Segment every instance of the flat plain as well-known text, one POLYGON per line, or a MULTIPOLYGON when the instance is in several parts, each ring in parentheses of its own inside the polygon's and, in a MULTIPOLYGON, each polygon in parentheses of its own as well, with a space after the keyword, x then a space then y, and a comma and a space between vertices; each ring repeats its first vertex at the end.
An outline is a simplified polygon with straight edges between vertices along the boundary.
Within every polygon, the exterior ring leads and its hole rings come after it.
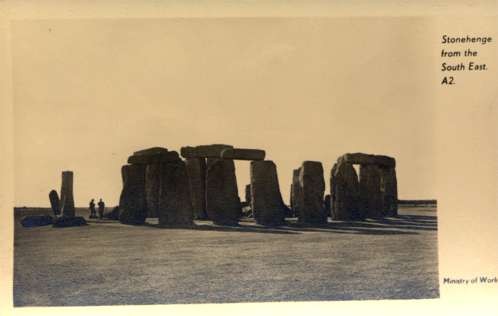
MULTIPOLYGON (((256 225, 251 219, 242 219, 239 227, 226 227, 214 226, 208 221, 197 221, 193 229, 158 228, 156 219, 149 219, 146 226, 128 226, 112 220, 89 220, 89 226, 62 228, 43 227, 23 228, 19 223, 21 216, 28 214, 50 214, 48 209, 23 209, 16 211, 14 235, 14 306, 62 306, 162 304, 303 301, 406 299, 439 298, 437 243, 437 214, 434 207, 414 207, 402 206, 397 217, 375 220, 343 222, 331 221, 323 227, 303 227, 296 224, 294 219, 287 219, 287 226, 269 228, 256 225)), ((88 217, 88 210, 78 209, 79 215, 88 217)))

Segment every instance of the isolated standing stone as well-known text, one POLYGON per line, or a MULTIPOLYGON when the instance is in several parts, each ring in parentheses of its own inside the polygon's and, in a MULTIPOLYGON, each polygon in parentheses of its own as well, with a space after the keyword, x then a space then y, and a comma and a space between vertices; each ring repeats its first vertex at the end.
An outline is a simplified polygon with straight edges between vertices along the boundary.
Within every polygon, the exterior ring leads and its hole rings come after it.
POLYGON ((120 214, 119 218, 120 222, 124 224, 139 225, 144 223, 147 216, 145 186, 145 165, 126 165, 122 167, 122 175, 124 182, 120 198, 120 214))
POLYGON ((335 220, 347 220, 360 219, 364 217, 361 213, 359 205, 360 197, 360 193, 358 176, 354 168, 350 163, 344 162, 340 162, 335 165, 331 172, 331 191, 333 196, 332 219, 335 220))
POLYGON ((188 227, 193 225, 193 219, 194 215, 192 209, 189 182, 185 162, 181 161, 174 162, 162 163, 160 167, 160 179, 159 208, 159 226, 176 227, 188 227))
POLYGON ((186 165, 189 181, 190 188, 191 202, 195 218, 198 219, 207 219, 206 206, 206 196, 205 192, 206 178, 206 162, 204 158, 186 158, 186 165))
POLYGON ((75 210, 73 192, 73 171, 62 171, 61 198, 60 200, 61 204, 61 210, 64 217, 75 217, 75 210))
POLYGON ((276 167, 273 161, 266 160, 268 161, 252 161, 250 166, 251 186, 251 207, 253 211, 254 217, 257 223, 263 225, 276 226, 283 225, 287 209, 282 199, 278 181, 276 167))
POLYGON ((239 199, 235 172, 235 166, 233 161, 213 158, 208 158, 207 163, 206 188, 206 208, 208 216, 215 224, 224 225, 237 225, 238 221, 242 214, 241 204, 239 199))
POLYGON ((147 217, 152 218, 158 218, 159 199, 160 179, 160 163, 155 163, 146 165, 145 170, 145 191, 146 205, 147 217))
POLYGON ((55 216, 61 215, 60 214, 60 202, 59 197, 57 191, 53 190, 52 189, 49 193, 49 198, 51 206, 51 208, 55 216))
POLYGON ((397 183, 396 172, 394 168, 381 168, 381 189, 383 193, 384 215, 387 216, 396 216, 398 208, 397 205, 398 196, 397 189, 397 183))
POLYGON ((297 200, 299 210, 298 217, 299 223, 306 224, 323 224, 327 223, 327 215, 323 206, 323 199, 325 186, 323 172, 323 168, 321 162, 311 161, 304 161, 300 169, 299 178, 299 190, 297 200))
POLYGON ((379 167, 376 165, 372 165, 360 165, 360 177, 359 181, 360 189, 360 196, 361 208, 363 212, 365 212, 366 217, 371 218, 383 218, 383 196, 381 190, 381 175, 379 167))

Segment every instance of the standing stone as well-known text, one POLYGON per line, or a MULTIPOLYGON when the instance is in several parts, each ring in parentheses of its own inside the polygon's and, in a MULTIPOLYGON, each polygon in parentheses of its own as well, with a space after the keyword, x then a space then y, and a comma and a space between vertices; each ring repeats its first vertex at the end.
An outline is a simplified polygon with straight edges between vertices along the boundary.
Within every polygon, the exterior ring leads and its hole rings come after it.
POLYGON ((242 214, 241 204, 239 199, 235 172, 235 166, 233 161, 213 158, 207 158, 207 164, 206 187, 206 209, 208 217, 216 224, 221 225, 237 225, 238 221, 242 214))
POLYGON ((205 190, 206 180, 206 162, 204 158, 186 158, 186 165, 189 181, 190 188, 191 202, 195 219, 207 219, 206 206, 205 190))
POLYGON ((145 170, 145 189, 146 207, 147 217, 152 218, 158 218, 159 200, 160 178, 160 163, 154 163, 146 165, 145 170))
POLYGON ((332 211, 332 220, 352 220, 364 218, 364 214, 361 213, 359 205, 360 197, 360 192, 358 176, 352 164, 345 162, 340 162, 335 165, 331 172, 331 191, 333 196, 332 200, 333 204, 332 211))
POLYGON ((398 196, 397 189, 397 183, 396 172, 394 168, 381 168, 381 190, 383 194, 384 216, 396 216, 398 208, 397 205, 398 196))
POLYGON ((193 225, 194 214, 192 209, 189 180, 185 163, 180 160, 176 162, 172 162, 162 163, 160 167, 160 181, 159 206, 159 225, 169 227, 189 227, 193 225))
POLYGON ((297 198, 298 208, 299 209, 298 218, 299 223, 304 224, 327 224, 327 215, 323 206, 323 200, 325 185, 323 174, 323 167, 321 162, 311 161, 304 161, 300 169, 299 178, 299 190, 297 198))
POLYGON ((61 212, 64 217, 75 217, 75 210, 73 192, 73 171, 63 171, 62 174, 61 197, 60 202, 61 200, 61 212))
POLYGON ((291 206, 292 214, 294 217, 298 217, 299 211, 299 204, 297 200, 299 189, 300 191, 299 178, 300 168, 293 170, 293 174, 291 187, 290 194, 290 202, 291 206))
POLYGON ((49 198, 51 206, 51 208, 55 216, 61 215, 60 214, 60 202, 59 197, 57 191, 53 190, 52 189, 49 193, 49 198))
POLYGON ((252 200, 251 189, 251 184, 247 184, 245 187, 245 202, 249 205, 250 205, 252 200))
POLYGON ((278 226, 283 224, 287 212, 287 208, 282 199, 278 181, 276 167, 273 161, 265 160, 267 161, 252 161, 250 165, 251 189, 251 206, 255 219, 258 224, 272 226, 278 226))
POLYGON ((327 215, 327 216, 331 216, 331 196, 330 194, 326 194, 324 198, 323 204, 324 206, 325 211, 327 215))
POLYGON ((360 190, 360 199, 362 211, 365 212, 366 217, 371 218, 383 218, 383 196, 381 190, 381 175, 380 168, 376 165, 370 164, 365 165, 360 165, 360 178, 359 182, 360 190))
POLYGON ((144 223, 147 216, 145 186, 145 165, 126 165, 122 167, 122 175, 124 183, 120 198, 120 214, 119 219, 122 224, 139 225, 144 223))

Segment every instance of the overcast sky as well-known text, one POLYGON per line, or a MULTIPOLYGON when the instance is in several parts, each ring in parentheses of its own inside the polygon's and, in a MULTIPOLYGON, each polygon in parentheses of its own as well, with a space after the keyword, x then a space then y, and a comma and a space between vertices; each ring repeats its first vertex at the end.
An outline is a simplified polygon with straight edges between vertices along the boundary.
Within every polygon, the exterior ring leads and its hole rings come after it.
MULTIPOLYGON (((185 145, 223 143, 245 148, 266 149, 268 159, 276 162, 282 195, 287 203, 293 169, 307 159, 323 162, 328 192, 330 170, 337 157, 347 152, 361 152, 390 155, 396 158, 400 198, 434 198, 434 106, 432 82, 427 81, 427 69, 434 69, 431 49, 424 49, 429 28, 422 19, 351 18, 327 19, 230 18, 232 19, 73 20, 21 21, 14 23, 12 31, 15 121, 15 185, 17 206, 49 206, 48 193, 53 188, 60 190, 60 174, 62 170, 74 170, 74 193, 77 206, 86 206, 91 198, 102 198, 110 205, 117 205, 121 188, 120 168, 133 151, 153 146, 162 146, 174 151, 185 145)), ((237 176, 241 195, 249 179, 249 162, 237 162, 237 176)))

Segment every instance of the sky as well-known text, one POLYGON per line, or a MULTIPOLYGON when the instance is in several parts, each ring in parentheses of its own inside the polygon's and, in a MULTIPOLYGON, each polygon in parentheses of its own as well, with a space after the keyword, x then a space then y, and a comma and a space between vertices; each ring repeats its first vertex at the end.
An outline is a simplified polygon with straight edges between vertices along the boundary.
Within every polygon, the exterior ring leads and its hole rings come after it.
MULTIPOLYGON (((91 198, 103 198, 107 205, 117 205, 122 187, 120 169, 133 151, 159 145, 178 152, 181 146, 221 143, 243 148, 257 148, 266 150, 266 159, 275 161, 283 198, 288 203, 292 172, 305 160, 322 161, 327 192, 329 188, 330 169, 339 156, 350 151, 389 155, 396 158, 399 197, 404 199, 435 198, 434 97, 432 82, 427 81, 427 70, 435 68, 432 51, 420 48, 427 44, 430 27, 422 18, 215 18, 59 20, 18 20, 12 26, 15 144, 15 206, 49 206, 48 192, 53 189, 60 190, 61 170, 74 171, 74 193, 77 206, 86 206, 91 198)), ((242 199, 245 184, 249 183, 249 162, 236 162, 239 191, 242 199)))

